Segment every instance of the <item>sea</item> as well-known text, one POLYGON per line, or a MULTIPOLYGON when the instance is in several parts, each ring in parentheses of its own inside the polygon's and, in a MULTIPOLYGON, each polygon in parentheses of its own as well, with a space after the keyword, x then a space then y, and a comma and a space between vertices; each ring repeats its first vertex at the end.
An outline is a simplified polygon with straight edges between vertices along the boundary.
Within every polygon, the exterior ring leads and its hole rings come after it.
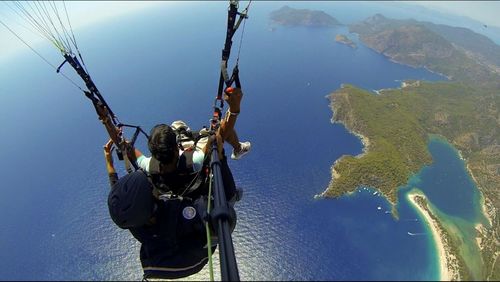
MULTIPOLYGON (((243 198, 236 206, 238 221, 233 237, 241 280, 439 280, 439 265, 435 243, 428 227, 405 196, 409 188, 400 190, 398 207, 399 219, 392 217, 390 204, 373 188, 361 187, 353 194, 335 199, 315 199, 329 184, 333 162, 343 155, 359 155, 363 149, 360 140, 342 125, 331 123, 332 113, 327 96, 346 82, 371 91, 399 86, 404 78, 437 81, 446 79, 426 70, 400 65, 366 47, 344 26, 332 28, 283 27, 270 24, 268 14, 284 4, 279 2, 254 2, 251 7, 249 20, 234 37, 231 66, 240 52, 240 74, 244 96, 236 127, 240 139, 252 141, 252 152, 239 161, 229 161, 237 185, 244 190, 243 198), (357 50, 335 42, 335 35, 340 33, 349 35, 358 45, 357 50)), ((108 185, 102 149, 108 138, 89 100, 72 84, 27 49, 0 63, 0 180, 0 278, 8 280, 138 280, 142 278, 139 256, 139 245, 128 231, 117 228, 109 217, 107 206, 108 185)), ((227 2, 184 2, 149 9, 105 21, 74 31, 90 75, 121 122, 141 126, 147 131, 156 124, 184 120, 195 130, 208 125, 218 84, 221 50, 225 39, 227 2)), ((423 190, 433 206, 448 219, 459 218, 469 227, 479 220, 480 195, 458 154, 447 142, 430 139, 429 148, 435 162, 412 177, 408 185, 423 190)), ((313 4, 345 23, 357 20, 354 5, 360 12, 364 6, 341 3, 317 2, 313 4)), ((55 65, 62 63, 62 57, 48 43, 34 46, 55 65)), ((68 65, 62 71, 79 85, 84 86, 68 65)), ((187 279, 209 280, 207 266, 201 272, 187 279)), ((145 138, 138 140, 137 147, 147 154, 145 138)), ((220 279, 218 259, 215 257, 215 278, 220 279)), ((302 2, 290 2, 288 6, 301 8, 302 2)), ((126 172, 120 167, 120 176, 126 172)))

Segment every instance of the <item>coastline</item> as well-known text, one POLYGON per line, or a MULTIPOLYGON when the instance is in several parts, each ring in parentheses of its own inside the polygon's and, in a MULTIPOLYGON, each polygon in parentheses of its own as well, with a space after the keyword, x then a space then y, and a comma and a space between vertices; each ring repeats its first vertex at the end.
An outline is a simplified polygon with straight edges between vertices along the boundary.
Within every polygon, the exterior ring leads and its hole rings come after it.
POLYGON ((355 135, 356 136, 360 139, 363 146, 362 153, 355 156, 356 158, 360 158, 364 156, 368 151, 368 147, 370 146, 370 142, 369 138, 359 133, 355 132, 349 130, 350 133, 355 135))
POLYGON ((420 85, 420 81, 418 80, 413 81, 415 82, 410 83, 409 80, 402 80, 399 87, 389 88, 384 88, 376 90, 372 90, 372 92, 376 93, 377 95, 381 95, 383 91, 389 91, 394 90, 396 89, 401 90, 408 87, 414 86, 418 86, 420 85))
POLYGON ((456 258, 449 252, 450 248, 447 243, 438 222, 432 216, 430 211, 419 203, 418 200, 420 198, 426 201, 428 200, 423 194, 415 192, 410 192, 407 194, 407 198, 410 202, 418 211, 424 218, 431 231, 433 237, 438 251, 438 258, 440 271, 439 278, 442 281, 460 280, 460 275, 458 271, 458 262, 456 258))
POLYGON ((471 169, 470 168, 469 164, 466 159, 464 159, 462 155, 460 150, 458 150, 458 152, 460 157, 464 162, 468 173, 471 177, 477 188, 480 194, 481 210, 482 213, 485 218, 488 222, 489 226, 493 226, 493 221, 488 211, 488 209, 486 205, 486 199, 482 190, 479 186, 479 182, 477 180, 474 176, 471 169))
POLYGON ((409 67, 416 69, 424 68, 426 70, 430 72, 441 76, 446 78, 448 81, 452 81, 453 79, 453 78, 437 71, 432 70, 428 68, 428 67, 424 65, 420 66, 413 65, 399 61, 390 56, 378 51, 371 47, 369 47, 378 53, 388 58, 391 62, 409 67))
MULTIPOLYGON (((347 131, 352 134, 358 137, 360 140, 363 146, 362 152, 354 157, 359 158, 360 158, 364 156, 367 152, 370 145, 370 141, 369 138, 359 133, 355 132, 351 130, 346 127, 347 131)), ((331 171, 332 177, 331 181, 334 181, 340 177, 340 173, 337 172, 334 167, 338 160, 339 161, 342 157, 342 156, 336 160, 335 161, 331 167, 331 171)), ((318 194, 316 194, 312 197, 315 199, 325 198, 325 195, 329 189, 330 185, 328 185, 326 189, 322 192, 318 194)), ((336 121, 332 118, 331 121, 333 123, 339 123, 343 124, 342 122, 336 121)), ((353 191, 350 192, 345 195, 351 195, 355 192, 353 191)), ((389 201, 393 206, 393 210, 395 204, 393 203, 389 200, 389 201)), ((328 95, 325 97, 327 98, 330 96, 328 95)), ((341 85, 341 88, 343 88, 343 85, 341 85)), ((382 195, 383 195, 381 191, 379 191, 382 195)), ((389 199, 388 197, 385 198, 389 199)))
POLYGON ((335 37, 335 41, 341 44, 347 45, 348 46, 354 49, 357 49, 357 45, 350 39, 345 35, 341 34, 337 34, 335 37))
MULTIPOLYGON (((342 121, 336 121, 335 118, 335 114, 334 114, 330 121, 331 121, 332 124, 338 123, 344 125, 345 128, 349 133, 354 135, 359 138, 363 146, 362 151, 363 152, 354 157, 359 158, 366 154, 370 145, 370 142, 369 138, 358 132, 356 132, 347 127, 342 121)), ((330 107, 333 113, 335 113, 335 110, 333 106, 333 103, 331 103, 330 107)), ((330 99, 331 102, 331 94, 325 96, 325 98, 330 99)), ((344 88, 346 86, 343 84, 341 84, 340 89, 344 88)), ((337 175, 339 175, 338 172, 337 175)))
MULTIPOLYGON (((330 181, 330 182, 334 181, 340 177, 340 173, 337 172, 334 167, 338 160, 339 160, 343 157, 338 158, 331 167, 331 172, 332 178, 330 181)), ((326 194, 329 189, 329 185, 325 190, 320 193, 314 195, 313 198, 314 199, 324 199, 326 194)), ((351 195, 355 192, 350 192, 345 195, 351 195)))
MULTIPOLYGON (((459 232, 455 221, 440 213, 438 208, 434 209, 423 193, 418 196, 404 194, 418 212, 420 217, 428 222, 425 227, 433 238, 428 238, 431 250, 434 243, 437 247, 430 253, 440 259, 432 264, 440 269, 433 269, 436 279, 447 280, 468 279, 480 277, 486 279, 497 276, 498 266, 498 230, 497 221, 498 207, 495 193, 495 168, 480 160, 496 155, 496 147, 483 153, 483 149, 491 145, 489 141, 479 142, 475 139, 471 139, 476 143, 470 143, 466 138, 470 132, 461 128, 457 129, 459 134, 451 134, 440 126, 443 110, 438 107, 432 110, 436 112, 435 119, 437 126, 431 130, 423 130, 428 134, 433 133, 438 134, 457 151, 458 158, 463 161, 461 165, 474 183, 479 193, 480 200, 476 202, 477 192, 473 193, 474 220, 471 226, 467 223, 467 232, 459 232), (467 247, 461 243, 467 238, 467 247), (474 144, 478 144, 478 147, 473 147, 474 144), (474 227, 475 231, 468 228, 474 227), (478 246, 479 252, 475 252, 478 246)), ((435 90, 442 90, 445 94, 449 90, 461 89, 460 79, 431 70, 426 66, 412 66, 401 63, 380 52, 392 62, 414 68, 423 68, 432 73, 440 75, 445 83, 427 83, 422 79, 422 88, 417 88, 421 82, 417 80, 403 81, 398 89, 409 88, 404 91, 394 91, 392 94, 420 92, 433 94, 435 90), (458 83, 446 83, 446 80, 453 81, 458 83)), ((346 91, 338 91, 338 95, 332 97, 331 109, 338 109, 339 116, 356 129, 365 131, 367 124, 360 124, 356 119, 355 112, 351 110, 353 103, 349 103, 351 99, 350 85, 346 91), (335 99, 340 103, 334 107, 335 99)), ((339 174, 332 165, 331 171, 332 181, 327 189, 335 196, 361 182, 346 177, 351 171, 346 169, 352 168, 349 162, 339 162, 336 167, 340 172, 345 173, 339 180, 339 174), (349 182, 349 187, 340 184, 349 182)), ((346 127, 350 133, 358 136, 363 144, 363 152, 358 157, 368 152, 363 137, 351 131, 346 127)), ((378 139, 373 139, 377 135, 373 133, 372 138, 372 151, 378 147, 378 139)), ((470 120, 480 123, 482 115, 478 117, 473 111, 470 120)), ((471 132, 480 136, 482 127, 478 126, 471 132)), ((384 94, 384 88, 371 91, 378 95, 384 94)), ((357 164, 359 160, 354 159, 350 156, 344 160, 357 164)), ((447 114, 454 113, 451 109, 449 112, 444 111, 445 119, 449 119, 447 114)), ((433 125, 432 120, 421 123, 433 125)), ((407 109, 411 112, 412 105, 408 104, 407 109)), ((425 104, 420 105, 416 99, 415 104, 424 107, 425 104)), ((476 91, 483 94, 482 88, 476 91)), ((471 104, 480 105, 470 100, 471 104)), ((459 76, 460 72, 452 72, 459 76)), ((407 101, 413 101, 410 96, 407 101)), ((446 99, 455 97, 450 95, 446 99)), ((391 189, 388 194, 392 196, 391 189)))
POLYGON ((365 46, 379 54, 386 57, 390 61, 394 63, 410 67, 416 69, 423 68, 430 72, 441 76, 446 78, 448 81, 452 81, 453 79, 452 77, 436 71, 430 69, 426 66, 425 65, 421 66, 417 66, 406 63, 399 61, 392 57, 377 50, 371 46, 367 44, 364 40, 359 37, 359 33, 350 32, 353 34, 357 36, 364 46, 365 46))
MULTIPOLYGON (((493 221, 488 210, 488 208, 486 202, 486 197, 485 197, 483 192, 479 185, 478 181, 474 175, 470 167, 468 160, 463 156, 462 151, 457 148, 457 145, 447 140, 445 136, 439 135, 432 135, 436 138, 445 140, 446 142, 450 144, 457 153, 460 159, 464 162, 466 170, 468 174, 472 179, 478 190, 479 191, 481 200, 480 199, 481 205, 481 211, 486 220, 487 220, 489 225, 492 226, 493 222, 493 221)), ((480 224, 482 228, 482 226, 484 225, 480 224)))
MULTIPOLYGON (((362 158, 368 151, 371 144, 370 139, 366 136, 358 132, 356 132, 347 127, 344 122, 335 120, 335 110, 333 105, 332 94, 329 94, 324 97, 331 101, 330 108, 334 114, 330 121, 333 125, 337 123, 342 124, 349 133, 354 135, 359 138, 362 144, 362 152, 353 157, 357 158, 362 158)), ((313 196, 314 199, 324 199, 330 188, 332 184, 336 179, 340 178, 341 174, 335 170, 335 165, 345 156, 341 156, 333 163, 330 169, 331 173, 331 178, 330 182, 326 188, 321 192, 313 196)), ((398 217, 396 207, 396 202, 392 201, 390 197, 382 192, 382 191, 374 187, 370 187, 377 191, 390 203, 391 207, 391 212, 397 219, 398 217)), ((344 195, 349 196, 353 195, 357 191, 355 190, 344 193, 344 195)), ((340 90, 346 86, 344 84, 340 84, 340 90)))

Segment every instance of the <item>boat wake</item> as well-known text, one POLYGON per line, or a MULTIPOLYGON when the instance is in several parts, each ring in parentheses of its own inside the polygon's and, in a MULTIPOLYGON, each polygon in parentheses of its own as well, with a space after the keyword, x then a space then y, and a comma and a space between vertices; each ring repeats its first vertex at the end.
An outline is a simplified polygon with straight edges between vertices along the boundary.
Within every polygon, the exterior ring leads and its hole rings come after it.
POLYGON ((417 233, 407 232, 408 235, 413 236, 419 236, 426 235, 426 233, 417 233))

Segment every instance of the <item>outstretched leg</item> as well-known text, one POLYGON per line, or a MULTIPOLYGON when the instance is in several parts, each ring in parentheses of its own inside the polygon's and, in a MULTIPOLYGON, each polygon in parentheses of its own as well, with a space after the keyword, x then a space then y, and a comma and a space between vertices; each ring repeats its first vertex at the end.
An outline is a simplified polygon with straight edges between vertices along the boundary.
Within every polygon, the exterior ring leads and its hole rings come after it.
POLYGON ((239 139, 236 132, 233 128, 230 128, 232 129, 227 131, 224 137, 224 141, 229 143, 233 148, 236 151, 240 151, 241 149, 241 145, 239 141, 239 139))

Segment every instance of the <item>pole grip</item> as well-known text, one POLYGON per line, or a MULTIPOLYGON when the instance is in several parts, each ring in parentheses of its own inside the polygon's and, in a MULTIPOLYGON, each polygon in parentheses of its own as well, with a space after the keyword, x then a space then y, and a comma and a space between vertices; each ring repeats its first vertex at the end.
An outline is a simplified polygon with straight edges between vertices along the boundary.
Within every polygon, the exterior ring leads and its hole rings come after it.
MULTIPOLYGON (((217 220, 217 232, 219 240, 219 250, 221 273, 221 281, 240 281, 231 233, 230 225, 228 217, 219 217, 217 220)), ((227 209, 227 202, 221 170, 221 165, 218 153, 217 142, 212 143, 211 162, 210 164, 213 176, 214 186, 214 209, 218 210, 223 209, 227 209)))

